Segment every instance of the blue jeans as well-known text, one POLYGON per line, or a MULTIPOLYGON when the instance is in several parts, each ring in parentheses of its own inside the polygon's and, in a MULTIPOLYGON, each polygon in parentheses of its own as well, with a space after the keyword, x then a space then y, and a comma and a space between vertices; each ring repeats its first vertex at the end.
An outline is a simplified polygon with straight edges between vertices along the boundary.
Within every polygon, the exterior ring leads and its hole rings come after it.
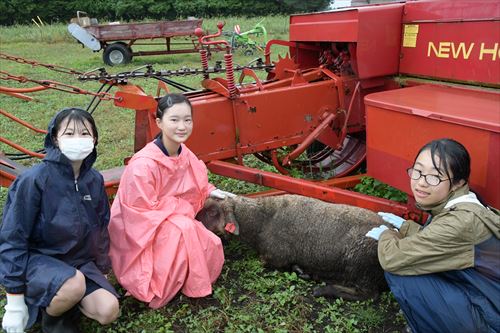
POLYGON ((500 287, 499 283, 484 277, 471 267, 470 269, 414 276, 403 276, 385 272, 386 281, 399 304, 409 325, 414 333, 491 333, 500 332, 500 287))

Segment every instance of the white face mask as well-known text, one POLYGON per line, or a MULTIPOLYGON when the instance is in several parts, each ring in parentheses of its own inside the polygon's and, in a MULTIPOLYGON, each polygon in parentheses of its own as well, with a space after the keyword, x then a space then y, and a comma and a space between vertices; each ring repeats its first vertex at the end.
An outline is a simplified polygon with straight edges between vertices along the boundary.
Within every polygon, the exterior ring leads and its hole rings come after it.
POLYGON ((87 157, 94 149, 94 143, 93 138, 60 138, 59 141, 59 147, 61 151, 69 160, 74 161, 81 161, 87 157))

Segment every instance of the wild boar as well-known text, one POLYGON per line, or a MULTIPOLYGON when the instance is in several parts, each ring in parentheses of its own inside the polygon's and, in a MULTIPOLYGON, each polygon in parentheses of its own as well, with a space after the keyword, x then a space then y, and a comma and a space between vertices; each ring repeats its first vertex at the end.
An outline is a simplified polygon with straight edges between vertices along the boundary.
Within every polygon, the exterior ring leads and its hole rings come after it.
POLYGON ((196 218, 210 230, 219 235, 233 233, 258 252, 266 267, 285 269, 297 267, 314 278, 326 281, 328 285, 315 289, 314 295, 340 297, 349 300, 361 300, 378 296, 381 291, 388 289, 377 256, 377 241, 364 236, 372 228, 385 223, 377 214, 365 209, 347 205, 327 203, 316 199, 295 195, 284 195, 251 199, 239 196, 222 200, 208 199, 204 207, 198 214, 196 218))

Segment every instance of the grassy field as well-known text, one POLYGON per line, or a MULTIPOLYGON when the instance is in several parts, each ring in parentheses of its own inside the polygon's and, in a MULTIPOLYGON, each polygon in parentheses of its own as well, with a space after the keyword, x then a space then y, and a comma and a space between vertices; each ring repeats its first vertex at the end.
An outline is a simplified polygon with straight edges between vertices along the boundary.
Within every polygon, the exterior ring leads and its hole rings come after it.
MULTIPOLYGON (((233 239, 225 244, 226 263, 220 278, 215 285, 213 295, 202 299, 190 299, 179 294, 170 304, 159 310, 153 310, 128 296, 121 299, 121 315, 118 321, 107 327, 102 327, 91 321, 84 319, 81 326, 83 332, 261 332, 398 332, 404 325, 404 320, 395 301, 390 293, 383 294, 380 299, 363 302, 353 302, 311 297, 312 289, 318 284, 300 279, 293 273, 264 269, 254 251, 233 239)), ((101 53, 94 53, 76 43, 67 32, 64 24, 40 27, 32 26, 0 27, 0 52, 85 71, 103 66, 101 53)), ((100 134, 99 153, 96 168, 101 170, 121 165, 123 158, 132 154, 133 140, 134 111, 116 107, 109 101, 103 101, 94 114, 100 134)), ((72 106, 86 107, 91 100, 90 96, 69 94, 52 90, 31 94, 36 97, 35 101, 27 102, 0 94, 0 108, 41 128, 45 128, 50 118, 61 108, 72 106)), ((46 69, 0 59, 0 69, 15 75, 22 75, 35 79, 49 79, 77 86, 90 91, 96 91, 100 84, 92 82, 83 83, 71 76, 46 69)), ((185 55, 141 57, 135 58, 131 64, 118 68, 106 68, 113 73, 129 70, 151 63, 155 69, 177 69, 183 66, 194 68, 200 67, 198 53, 185 55)), ((1 135, 30 149, 36 150, 42 147, 43 136, 17 125, 8 119, 0 116, 0 131, 1 135)), ((267 17, 263 22, 269 33, 269 38, 286 39, 288 34, 288 17, 267 17)), ((260 189, 254 185, 211 175, 210 179, 217 187, 238 193, 247 193, 260 189)), ((243 31, 249 29, 261 19, 225 18, 227 30, 238 22, 243 31)), ((154 94, 156 90, 156 80, 135 80, 147 93, 154 94)), ((181 83, 197 88, 201 78, 192 76, 178 79, 181 83)), ((237 50, 235 58, 236 63, 245 64, 254 59, 237 50)), ((205 20, 204 27, 214 32, 217 19, 205 20)), ((7 190, 0 187, 0 210, 4 204, 7 190)), ((0 85, 18 87, 17 82, 1 80, 0 85)), ((0 150, 14 152, 10 147, 2 144, 0 150)), ((211 62, 221 58, 222 54, 215 53, 211 62)), ((2 315, 5 302, 3 297, 0 301, 2 315)), ((25 164, 30 165, 34 160, 25 160, 25 164)), ((120 292, 124 294, 123 290, 115 283, 120 292)))

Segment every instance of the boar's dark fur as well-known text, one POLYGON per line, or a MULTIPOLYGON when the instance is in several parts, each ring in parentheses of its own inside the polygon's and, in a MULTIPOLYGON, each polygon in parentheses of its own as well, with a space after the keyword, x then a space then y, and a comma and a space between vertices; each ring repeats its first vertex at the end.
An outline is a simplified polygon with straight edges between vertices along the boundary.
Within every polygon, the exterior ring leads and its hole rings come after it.
POLYGON ((314 293, 318 296, 342 297, 348 300, 361 300, 378 296, 380 292, 387 289, 382 269, 379 264, 377 256, 377 241, 365 236, 368 231, 384 222, 377 214, 365 209, 346 205, 327 203, 316 199, 295 195, 278 196, 252 199, 243 197, 227 198, 223 200, 208 199, 203 209, 198 213, 197 218, 210 230, 221 236, 225 233, 224 229, 227 223, 236 223, 236 232, 242 241, 256 249, 267 267, 286 269, 297 266, 316 279, 327 281, 328 285, 316 289, 314 293))

